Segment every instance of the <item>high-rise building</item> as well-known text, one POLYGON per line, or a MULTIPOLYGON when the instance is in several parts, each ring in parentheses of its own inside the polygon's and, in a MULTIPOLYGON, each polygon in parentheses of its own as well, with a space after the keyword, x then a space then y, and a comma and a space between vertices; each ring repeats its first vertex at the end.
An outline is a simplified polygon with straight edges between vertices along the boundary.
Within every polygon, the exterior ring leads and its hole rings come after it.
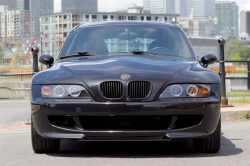
POLYGON ((241 11, 240 14, 240 33, 248 33, 250 36, 250 11, 241 11))
POLYGON ((30 0, 17 0, 17 9, 20 10, 30 10, 30 0))
POLYGON ((215 25, 216 35, 218 36, 229 37, 238 37, 239 35, 239 9, 238 5, 234 2, 226 1, 215 1, 215 25))
POLYGON ((97 0, 61 0, 61 12, 97 12, 98 10, 98 4, 97 0))
POLYGON ((30 38, 34 36, 35 29, 33 19, 33 13, 29 11, 13 10, 8 10, 4 9, 0 7, 1 19, 1 44, 2 42, 4 48, 12 48, 16 42, 21 42, 19 41, 23 38, 30 38))
POLYGON ((174 3, 174 13, 176 14, 180 14, 180 17, 187 17, 187 0, 175 0, 174 3))
MULTIPOLYGON (((67 38, 73 28, 78 25, 84 23, 96 22, 109 21, 127 21, 131 20, 136 21, 153 21, 165 23, 172 23, 172 18, 175 18, 175 20, 179 20, 179 15, 173 14, 157 14, 141 13, 140 10, 142 9, 135 6, 133 10, 136 8, 137 12, 133 13, 129 12, 130 13, 124 12, 123 13, 117 12, 86 12, 78 13, 80 12, 73 13, 75 12, 63 13, 57 13, 41 16, 41 23, 43 30, 43 50, 42 54, 50 54, 54 56, 57 56, 63 44, 67 38)), ((108 49, 112 49, 112 43, 107 44, 108 49)), ((147 43, 145 43, 144 48, 147 48, 147 43)), ((131 10, 131 6, 130 8, 127 10, 131 10)))
POLYGON ((17 8, 17 0, 0 0, 0 5, 3 5, 8 6, 9 10, 16 10, 17 8))
POLYGON ((40 36, 40 16, 47 14, 49 14, 53 13, 54 9, 54 0, 30 0, 29 6, 30 8, 30 12, 31 10, 34 14, 34 20, 35 32, 35 36, 33 37, 37 37, 40 36))
POLYGON ((192 18, 199 19, 203 19, 211 17, 214 17, 214 0, 187 0, 187 16, 192 18))
POLYGON ((175 14, 174 8, 175 10, 174 3, 175 5, 175 0, 144 0, 143 3, 144 11, 147 11, 153 14, 175 14))

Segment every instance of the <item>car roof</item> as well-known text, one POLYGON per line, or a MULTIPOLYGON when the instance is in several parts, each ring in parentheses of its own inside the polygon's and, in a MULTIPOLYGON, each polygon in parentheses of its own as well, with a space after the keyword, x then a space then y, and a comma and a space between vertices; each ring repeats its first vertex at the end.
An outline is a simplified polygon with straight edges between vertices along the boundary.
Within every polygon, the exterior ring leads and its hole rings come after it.
POLYGON ((151 25, 164 26, 168 27, 179 28, 179 27, 173 24, 165 23, 158 22, 146 21, 104 21, 106 22, 90 23, 84 23, 80 25, 77 27, 75 28, 82 28, 90 26, 92 27, 94 26, 111 25, 151 25))

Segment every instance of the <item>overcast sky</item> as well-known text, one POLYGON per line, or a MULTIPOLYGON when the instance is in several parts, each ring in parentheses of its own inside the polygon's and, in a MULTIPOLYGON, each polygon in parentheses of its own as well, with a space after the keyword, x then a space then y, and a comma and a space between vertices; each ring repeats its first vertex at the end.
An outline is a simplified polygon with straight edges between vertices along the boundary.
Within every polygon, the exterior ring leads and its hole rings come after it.
MULTIPOLYGON (((117 11, 115 10, 125 5, 138 4, 136 5, 142 6, 143 4, 143 0, 98 0, 98 11, 101 12, 108 12, 117 11)), ((243 10, 250 10, 250 0, 234 0, 239 6, 240 7, 240 11, 243 10)), ((55 5, 55 12, 60 12, 61 8, 61 0, 54 0, 55 5)), ((223 1, 227 1, 229 0, 225 0, 223 1)))

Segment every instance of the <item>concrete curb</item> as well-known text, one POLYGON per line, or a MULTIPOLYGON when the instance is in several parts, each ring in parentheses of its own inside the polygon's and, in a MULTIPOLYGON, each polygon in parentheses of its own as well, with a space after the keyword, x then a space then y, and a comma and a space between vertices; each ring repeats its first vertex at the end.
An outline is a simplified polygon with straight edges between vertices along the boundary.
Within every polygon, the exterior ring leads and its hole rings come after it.
POLYGON ((239 120, 241 120, 246 119, 245 115, 246 113, 250 114, 250 105, 240 105, 242 106, 231 107, 221 108, 221 115, 222 121, 239 120))

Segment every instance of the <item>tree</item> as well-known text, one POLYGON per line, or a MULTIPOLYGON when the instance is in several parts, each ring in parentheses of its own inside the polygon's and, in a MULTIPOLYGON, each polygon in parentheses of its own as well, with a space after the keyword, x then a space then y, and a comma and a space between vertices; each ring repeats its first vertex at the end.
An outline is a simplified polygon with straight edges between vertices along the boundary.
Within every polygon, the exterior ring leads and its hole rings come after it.
POLYGON ((0 62, 2 62, 2 59, 4 55, 4 52, 1 45, 0 46, 0 62))
POLYGON ((250 48, 246 45, 245 45, 243 41, 232 39, 231 39, 226 43, 225 58, 226 59, 231 60, 234 56, 234 60, 240 60, 245 59, 245 57, 248 59, 250 59, 250 48))

